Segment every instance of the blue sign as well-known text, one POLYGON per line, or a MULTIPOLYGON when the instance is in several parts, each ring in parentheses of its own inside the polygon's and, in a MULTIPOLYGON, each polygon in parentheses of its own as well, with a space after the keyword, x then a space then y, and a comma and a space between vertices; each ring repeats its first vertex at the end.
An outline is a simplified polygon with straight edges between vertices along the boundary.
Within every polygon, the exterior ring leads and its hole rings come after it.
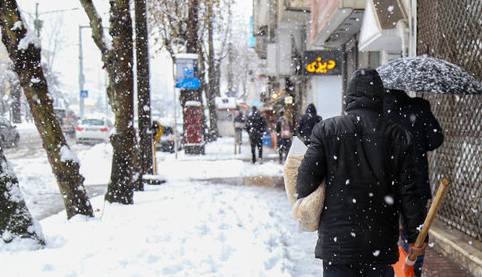
POLYGON ((81 90, 80 93, 80 97, 83 98, 87 98, 88 96, 88 90, 81 90))
POLYGON ((249 35, 248 46, 251 48, 255 48, 256 46, 256 37, 254 35, 254 20, 253 16, 250 16, 249 21, 249 35))
POLYGON ((200 89, 201 85, 200 79, 193 77, 190 78, 184 78, 176 80, 176 88, 185 89, 195 90, 200 89))

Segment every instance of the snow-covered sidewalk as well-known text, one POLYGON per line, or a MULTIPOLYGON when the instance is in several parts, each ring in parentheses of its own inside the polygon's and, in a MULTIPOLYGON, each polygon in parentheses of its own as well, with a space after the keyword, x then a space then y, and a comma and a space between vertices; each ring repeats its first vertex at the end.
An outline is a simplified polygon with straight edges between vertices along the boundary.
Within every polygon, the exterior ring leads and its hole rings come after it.
POLYGON ((2 275, 7 276, 321 276, 321 263, 313 258, 315 233, 298 233, 297 227, 290 215, 290 208, 284 191, 272 188, 236 186, 198 182, 180 182, 169 182, 162 186, 148 186, 146 191, 135 193, 135 204, 131 206, 105 205, 101 197, 92 200, 97 218, 91 219, 76 217, 67 223, 64 212, 41 221, 47 244, 46 249, 32 251, 0 252, 2 264, 2 275))

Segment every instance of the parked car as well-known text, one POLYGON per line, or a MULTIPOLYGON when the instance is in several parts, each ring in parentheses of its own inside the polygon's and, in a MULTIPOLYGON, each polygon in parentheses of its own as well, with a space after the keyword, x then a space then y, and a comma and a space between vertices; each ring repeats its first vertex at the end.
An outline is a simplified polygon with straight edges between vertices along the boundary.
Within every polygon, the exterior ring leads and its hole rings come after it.
POLYGON ((86 143, 107 142, 113 130, 113 125, 111 121, 107 119, 93 118, 84 119, 80 120, 78 125, 75 128, 75 133, 78 143, 86 143))
POLYGON ((0 118, 0 145, 3 147, 15 147, 17 146, 20 139, 20 136, 18 131, 15 126, 10 123, 10 121, 4 118, 0 118))
POLYGON ((171 153, 175 152, 175 147, 174 149, 175 142, 174 135, 172 127, 167 126, 163 126, 164 132, 156 146, 157 150, 160 150, 166 152, 171 152, 171 153))
POLYGON ((66 109, 59 108, 55 108, 54 110, 57 118, 60 124, 61 124, 61 128, 64 134, 72 136, 76 135, 75 134, 75 127, 78 120, 78 118, 73 111, 66 109))
POLYGON ((175 135, 173 131, 173 128, 169 126, 163 126, 164 130, 164 132, 160 139, 159 143, 156 145, 156 149, 161 151, 173 153, 175 152, 175 145, 177 145, 178 150, 181 150, 182 146, 181 136, 182 132, 182 128, 181 131, 178 127, 177 134, 177 140, 175 140, 175 135))

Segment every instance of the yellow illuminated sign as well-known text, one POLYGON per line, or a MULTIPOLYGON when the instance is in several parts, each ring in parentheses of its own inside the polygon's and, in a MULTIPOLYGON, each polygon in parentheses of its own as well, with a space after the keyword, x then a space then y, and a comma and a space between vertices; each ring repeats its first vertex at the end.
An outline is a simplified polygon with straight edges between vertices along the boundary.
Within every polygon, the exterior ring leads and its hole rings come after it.
POLYGON ((325 74, 330 70, 334 69, 336 66, 336 62, 335 60, 331 60, 323 61, 323 60, 322 56, 318 56, 315 61, 312 62, 306 65, 306 71, 310 73, 321 73, 325 74))

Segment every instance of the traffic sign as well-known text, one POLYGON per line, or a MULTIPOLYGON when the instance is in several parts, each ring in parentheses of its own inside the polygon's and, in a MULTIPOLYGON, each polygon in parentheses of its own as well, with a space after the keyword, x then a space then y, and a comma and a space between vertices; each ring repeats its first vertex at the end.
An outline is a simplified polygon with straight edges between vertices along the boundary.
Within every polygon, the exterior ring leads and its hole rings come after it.
POLYGON ((87 98, 88 96, 88 90, 81 90, 80 93, 80 97, 83 98, 87 98))

